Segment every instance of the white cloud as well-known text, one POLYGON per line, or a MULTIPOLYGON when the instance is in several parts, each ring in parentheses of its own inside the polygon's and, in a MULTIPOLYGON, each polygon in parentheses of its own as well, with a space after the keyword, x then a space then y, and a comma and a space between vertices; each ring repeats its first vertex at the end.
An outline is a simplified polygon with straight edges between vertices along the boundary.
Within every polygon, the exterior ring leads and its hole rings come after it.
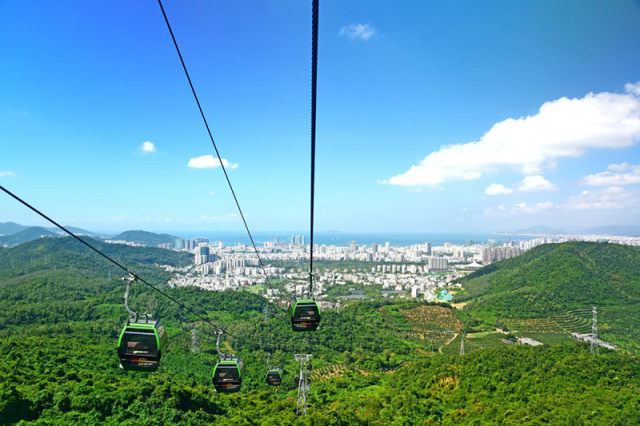
POLYGON ((508 188, 501 184, 494 184, 496 183, 489 185, 485 190, 485 194, 492 196, 500 195, 504 195, 512 193, 513 191, 512 189, 508 188))
POLYGON ((529 206, 524 202, 520 202, 515 205, 513 210, 517 212, 529 213, 533 213, 535 210, 535 208, 529 206))
POLYGON ((486 173, 496 171, 504 167, 520 169, 525 174, 539 173, 543 166, 552 166, 560 157, 574 157, 583 155, 586 150, 594 148, 621 148, 631 146, 640 140, 640 83, 625 86, 627 92, 622 94, 605 92, 595 94, 590 93, 582 98, 562 98, 544 103, 535 115, 515 119, 510 118, 495 124, 479 141, 445 146, 429 154, 418 164, 401 174, 392 177, 384 182, 395 185, 418 186, 436 186, 449 181, 478 179, 486 173))
POLYGON ((521 191, 527 192, 538 191, 543 191, 554 190, 555 186, 549 181, 540 175, 534 175, 530 176, 526 176, 520 184, 518 188, 521 191))
POLYGON ((633 167, 629 164, 625 162, 624 163, 618 164, 610 164, 608 167, 609 170, 618 171, 626 171, 632 168, 633 167))
POLYGON ((350 40, 358 40, 367 41, 377 33, 376 29, 369 24, 351 24, 342 27, 339 32, 340 36, 346 36, 350 40))
POLYGON ((208 196, 214 196, 215 195, 213 191, 209 191, 208 194, 208 196))
POLYGON ((238 215, 235 213, 228 213, 230 214, 216 215, 210 215, 202 214, 199 218, 198 222, 212 223, 225 222, 230 222, 238 220, 238 215))
POLYGON ((516 213, 535 213, 552 208, 554 206, 552 202, 548 201, 542 202, 537 202, 532 207, 523 202, 516 204, 512 210, 516 213))
POLYGON ((12 171, 0 171, 0 177, 8 177, 13 176, 16 174, 12 171))
POLYGON ((529 205, 524 202, 520 202, 515 204, 511 208, 507 209, 504 204, 499 205, 494 207, 490 207, 484 210, 484 215, 501 215, 516 216, 523 213, 529 214, 536 213, 554 208, 556 206, 550 201, 544 201, 542 202, 538 202, 533 205, 529 205))
POLYGON ((595 210, 618 209, 624 209, 636 207, 640 204, 640 200, 638 191, 632 190, 628 190, 619 186, 611 186, 606 188, 595 190, 584 190, 578 195, 570 197, 564 207, 570 210, 595 210))
POLYGON ((589 186, 616 186, 640 184, 640 165, 630 165, 626 162, 621 164, 612 164, 608 167, 610 171, 606 171, 594 174, 588 175, 584 178, 584 183, 589 186))
MULTIPOLYGON (((188 163, 188 167, 199 169, 210 168, 215 168, 220 166, 220 162, 217 157, 215 157, 212 155, 203 155, 203 156, 191 158, 188 163)), ((222 163, 226 169, 237 169, 239 164, 229 162, 227 159, 222 159, 222 163)))
POLYGON ((156 152, 156 148, 154 144, 150 141, 144 141, 139 148, 139 151, 146 154, 152 153, 156 152))
POLYGON ((637 83, 629 83, 625 84, 625 91, 635 94, 636 96, 640 96, 640 82, 635 82, 637 83))

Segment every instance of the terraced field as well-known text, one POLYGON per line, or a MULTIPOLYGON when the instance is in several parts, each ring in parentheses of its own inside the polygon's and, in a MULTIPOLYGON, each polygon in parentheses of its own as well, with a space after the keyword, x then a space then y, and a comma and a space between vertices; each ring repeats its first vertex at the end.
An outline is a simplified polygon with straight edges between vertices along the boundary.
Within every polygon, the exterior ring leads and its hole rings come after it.
POLYGON ((455 310, 441 306, 427 305, 423 305, 415 308, 400 310, 402 314, 416 331, 420 331, 435 330, 439 331, 444 330, 457 331, 462 329, 463 325, 456 315, 455 310))
POLYGON ((333 365, 325 366, 312 370, 309 376, 311 381, 316 381, 321 382, 335 378, 340 377, 347 373, 350 369, 346 366, 341 364, 337 364, 333 365))
POLYGON ((561 330, 560 326, 553 320, 548 318, 541 318, 537 319, 503 319, 499 321, 506 329, 516 331, 531 331, 554 332, 560 332, 561 330))
POLYGON ((557 323, 560 328, 569 332, 587 333, 591 331, 591 317, 592 315, 591 310, 576 310, 561 314, 552 315, 551 318, 557 323))
POLYGON ((501 319, 500 322, 506 329, 518 332, 558 333, 564 333, 569 334, 573 332, 584 333, 589 333, 591 330, 591 309, 576 309, 564 313, 554 314, 547 318, 521 319, 501 319))

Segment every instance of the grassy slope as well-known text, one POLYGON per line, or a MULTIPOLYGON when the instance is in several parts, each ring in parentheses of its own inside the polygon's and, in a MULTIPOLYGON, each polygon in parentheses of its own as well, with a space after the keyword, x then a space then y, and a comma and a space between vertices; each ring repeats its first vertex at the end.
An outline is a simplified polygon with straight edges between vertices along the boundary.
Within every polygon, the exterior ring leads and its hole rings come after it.
POLYGON ((475 316, 499 325, 504 325, 503 319, 530 319, 551 318, 556 321, 558 330, 584 332, 590 325, 590 310, 592 306, 598 306, 601 336, 634 351, 640 349, 637 343, 640 338, 640 258, 640 248, 613 244, 580 242, 539 246, 516 258, 500 262, 475 272, 462 281, 463 286, 472 298, 465 310, 475 316), (568 314, 572 317, 565 320, 560 317, 568 314), (572 330, 571 322, 575 323, 576 328, 572 330))

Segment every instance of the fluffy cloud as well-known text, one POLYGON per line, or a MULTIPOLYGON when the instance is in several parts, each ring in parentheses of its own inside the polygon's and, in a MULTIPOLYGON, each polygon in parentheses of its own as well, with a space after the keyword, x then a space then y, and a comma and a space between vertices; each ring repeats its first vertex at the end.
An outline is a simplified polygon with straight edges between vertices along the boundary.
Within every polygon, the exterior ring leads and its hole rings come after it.
POLYGON ((527 192, 538 191, 554 190, 555 186, 549 181, 540 175, 533 175, 531 176, 526 176, 520 184, 518 188, 521 191, 527 192))
MULTIPOLYGON (((217 157, 215 157, 212 155, 203 155, 203 156, 191 158, 188 163, 188 167, 193 168, 200 169, 211 168, 215 168, 220 166, 220 162, 217 157)), ((226 169, 234 169, 238 168, 238 164, 229 162, 227 159, 222 159, 222 163, 226 169)))
POLYGON ((367 41, 376 34, 376 30, 371 25, 367 24, 349 24, 351 25, 343 26, 338 33, 342 36, 346 36, 350 40, 358 40, 367 41))
POLYGON ((10 171, 0 171, 0 177, 7 177, 14 176, 14 172, 10 171))
POLYGON ((156 152, 156 148, 154 144, 150 141, 144 141, 139 148, 139 151, 146 154, 152 153, 156 152))
POLYGON ((626 162, 621 164, 612 164, 608 166, 608 171, 598 173, 589 175, 584 178, 585 184, 589 186, 616 186, 640 184, 640 165, 630 165, 626 162))
POLYGON ((606 188, 595 190, 584 190, 579 195, 571 196, 564 207, 570 210, 595 210, 618 209, 626 209, 636 207, 640 204, 640 199, 637 191, 628 190, 619 186, 611 186, 606 188))
POLYGON ((523 202, 517 203, 512 210, 513 212, 518 213, 535 213, 540 211, 549 209, 553 207, 553 203, 549 201, 545 201, 543 202, 539 202, 531 206, 530 206, 523 202))
POLYGON ((640 141, 640 83, 625 85, 626 93, 590 93, 583 97, 570 99, 565 97, 544 103, 535 115, 515 119, 510 118, 495 124, 479 141, 445 146, 429 154, 418 164, 413 166, 404 173, 389 178, 385 183, 410 186, 436 186, 449 181, 479 179, 483 174, 507 167, 519 169, 526 174, 538 173, 542 167, 554 162, 559 158, 580 156, 587 150, 593 148, 621 148, 630 146, 640 141))
POLYGON ((494 184, 496 183, 489 185, 485 190, 485 194, 490 196, 503 195, 509 194, 513 192, 512 188, 508 188, 501 184, 494 184))
POLYGON ((504 204, 493 207, 485 208, 484 215, 512 215, 538 213, 545 211, 562 212, 560 211, 569 212, 579 210, 612 210, 621 212, 624 211, 631 211, 640 207, 640 191, 636 190, 631 190, 618 186, 612 186, 595 190, 583 190, 580 194, 572 196, 564 203, 555 205, 550 201, 544 201, 529 205, 524 202, 518 203, 507 209, 504 204))

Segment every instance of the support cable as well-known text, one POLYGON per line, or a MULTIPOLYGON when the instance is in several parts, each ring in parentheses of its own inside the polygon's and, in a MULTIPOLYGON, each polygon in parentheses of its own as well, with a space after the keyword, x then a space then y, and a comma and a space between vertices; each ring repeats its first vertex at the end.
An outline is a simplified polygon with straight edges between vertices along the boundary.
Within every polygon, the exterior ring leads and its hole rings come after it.
POLYGON ((318 39, 319 0, 312 0, 312 50, 311 91, 311 176, 310 183, 311 187, 310 194, 310 253, 309 276, 309 296, 313 298, 313 257, 314 235, 314 212, 315 190, 315 157, 316 135, 316 108, 317 86, 317 71, 318 39))
POLYGON ((184 60, 180 49, 161 0, 157 0, 162 13, 168 30, 170 34, 184 72, 200 114, 218 159, 228 185, 250 240, 257 257, 260 266, 265 276, 268 286, 272 287, 269 278, 253 238, 235 192, 232 185, 221 155, 218 148, 200 102, 184 60))
MULTIPOLYGON (((87 247, 124 271, 132 278, 146 285, 170 300, 188 312, 194 315, 203 321, 209 324, 220 331, 224 330, 203 316, 197 313, 180 301, 147 281, 132 271, 131 270, 75 234, 18 196, 4 187, 0 185, 0 189, 13 198, 37 214, 87 247)), ((231 335, 230 333, 226 332, 227 334, 231 335)))

